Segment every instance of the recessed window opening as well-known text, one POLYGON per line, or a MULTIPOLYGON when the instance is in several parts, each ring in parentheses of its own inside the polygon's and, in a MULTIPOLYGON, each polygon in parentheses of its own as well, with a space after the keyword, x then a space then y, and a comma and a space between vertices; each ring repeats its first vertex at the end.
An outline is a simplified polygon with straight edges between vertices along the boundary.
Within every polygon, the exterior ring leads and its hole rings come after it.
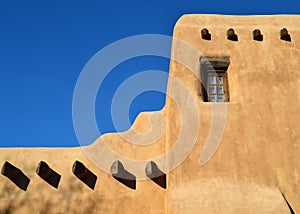
POLYGON ((202 89, 203 101, 206 102, 229 102, 229 95, 227 75, 227 70, 229 66, 229 59, 228 57, 220 58, 206 58, 204 57, 200 59, 201 65, 201 73, 202 89))

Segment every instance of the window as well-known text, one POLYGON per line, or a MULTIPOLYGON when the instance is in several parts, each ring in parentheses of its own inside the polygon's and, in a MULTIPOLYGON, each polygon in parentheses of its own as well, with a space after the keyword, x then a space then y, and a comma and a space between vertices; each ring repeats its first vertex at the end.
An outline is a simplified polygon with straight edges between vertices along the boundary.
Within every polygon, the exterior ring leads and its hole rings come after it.
POLYGON ((204 58, 204 57, 200 59, 201 65, 201 73, 202 87, 203 101, 206 102, 228 102, 229 100, 229 94, 227 76, 227 71, 229 64, 229 58, 204 58))

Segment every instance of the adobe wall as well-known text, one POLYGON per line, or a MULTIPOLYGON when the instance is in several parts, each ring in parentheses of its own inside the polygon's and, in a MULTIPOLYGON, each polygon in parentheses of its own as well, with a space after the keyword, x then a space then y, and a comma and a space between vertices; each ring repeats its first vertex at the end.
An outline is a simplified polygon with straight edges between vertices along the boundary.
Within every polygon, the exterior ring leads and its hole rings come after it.
MULTIPOLYGON (((202 54, 196 55, 174 44, 172 51, 173 56, 186 58, 199 74, 193 74, 185 67, 175 61, 171 61, 170 74, 182 81, 196 102, 200 121, 200 129, 195 146, 186 160, 167 175, 168 182, 166 190, 161 188, 149 179, 137 181, 136 190, 130 189, 114 179, 89 160, 83 151, 93 153, 94 161, 105 162, 102 155, 97 149, 103 140, 111 148, 125 157, 141 160, 149 160, 168 151, 175 143, 181 129, 181 114, 177 105, 171 98, 167 97, 166 105, 160 113, 166 117, 166 130, 153 145, 141 146, 132 144, 117 133, 104 135, 92 145, 84 148, 66 148, 62 149, 40 148, 0 149, 0 163, 8 161, 18 167, 31 179, 27 191, 22 191, 5 177, 0 175, 0 213, 159 213, 278 213, 291 213, 282 195, 283 193, 296 213, 300 212, 300 181, 299 172, 300 168, 299 113, 299 99, 300 33, 297 26, 300 26, 300 16, 252 16, 184 15, 177 23, 174 30, 174 37, 187 42, 197 49, 202 54), (223 136, 219 148, 211 159, 204 165, 199 165, 199 159, 210 130, 211 122, 212 104, 202 102, 201 86, 196 76, 200 74, 200 64, 199 60, 201 56, 221 57, 226 56, 230 57, 230 65, 228 71, 228 78, 230 94, 230 102, 226 104, 226 122, 223 136), (91 190, 72 174, 72 165, 75 160, 79 160, 98 177, 95 189, 91 190), (36 166, 42 159, 62 176, 58 189, 53 188, 35 174, 36 166), (287 28, 292 38, 292 43, 279 40, 279 32, 283 27, 287 28), (226 36, 227 28, 233 28, 239 37, 239 42, 227 41, 226 36), (253 41, 251 32, 256 28, 260 29, 265 38, 263 42, 253 41), (201 39, 201 28, 207 28, 213 37, 211 41, 201 39)), ((136 137, 132 130, 142 133, 148 133, 145 140, 149 140, 152 134, 157 135, 160 130, 152 129, 148 119, 156 113, 140 113, 132 128, 124 136, 132 140, 136 137)), ((177 90, 170 80, 168 87, 168 91, 177 95, 182 103, 188 107, 191 105, 181 90, 177 90)), ((123 159, 123 163, 128 172, 137 173, 135 165, 123 159)), ((164 128, 160 118, 153 117, 152 126, 160 129, 164 128)), ((172 158, 168 164, 175 164, 172 158)), ((217 118, 223 116, 216 114, 217 118)))
MULTIPOLYGON (((171 62, 170 74, 182 80, 193 93, 199 107, 200 117, 200 130, 197 142, 190 156, 177 168, 169 174, 169 182, 171 202, 170 209, 176 213, 190 213, 191 208, 201 210, 205 213, 253 213, 264 211, 261 213, 283 213, 283 202, 280 191, 284 194, 296 213, 300 212, 299 177, 300 164, 299 135, 300 121, 299 123, 300 92, 299 88, 300 78, 299 68, 300 64, 300 34, 299 30, 300 16, 248 16, 244 17, 209 15, 185 15, 177 22, 174 32, 174 37, 186 41, 202 53, 198 56, 189 55, 189 50, 183 50, 174 46, 172 54, 189 56, 191 63, 197 65, 200 74, 200 57, 230 57, 230 65, 227 72, 230 94, 230 102, 226 104, 226 123, 224 133, 219 148, 210 161, 202 166, 197 164, 210 130, 211 122, 211 104, 202 102, 201 86, 195 75, 191 75, 188 69, 176 62, 171 62), (292 42, 281 41, 279 33, 283 27, 288 29, 292 38, 292 42), (226 31, 232 27, 239 38, 238 42, 226 40, 226 31), (262 42, 254 41, 251 34, 254 29, 260 29, 265 38, 262 42), (201 39, 201 31, 205 27, 211 32, 211 41, 201 39)), ((167 101, 167 113, 168 121, 180 121, 179 113, 173 110, 176 104, 167 101)), ((168 129, 168 138, 167 143, 174 142, 177 132, 180 128, 180 124, 172 122, 173 126, 168 129)), ((171 84, 168 90, 172 90, 171 84)))

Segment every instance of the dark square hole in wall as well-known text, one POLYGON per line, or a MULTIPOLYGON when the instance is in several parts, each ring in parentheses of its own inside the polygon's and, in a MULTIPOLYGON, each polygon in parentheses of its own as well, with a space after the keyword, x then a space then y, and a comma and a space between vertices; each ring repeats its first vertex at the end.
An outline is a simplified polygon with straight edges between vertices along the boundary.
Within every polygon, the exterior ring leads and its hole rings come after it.
POLYGON ((253 40, 259 41, 263 41, 263 35, 262 35, 260 30, 259 29, 255 29, 253 32, 253 40))
POLYGON ((227 30, 227 39, 233 41, 238 41, 238 37, 235 33, 234 29, 231 28, 227 30))
POLYGON ((201 65, 200 68, 200 73, 202 85, 201 89, 202 91, 203 101, 206 102, 229 102, 229 90, 227 76, 227 72, 230 62, 229 57, 201 57, 200 60, 201 65))
POLYGON ((78 161, 74 161, 76 162, 73 165, 72 170, 75 176, 88 186, 90 188, 93 190, 94 190, 97 179, 97 176, 84 166, 84 164, 78 161))
POLYGON ((282 28, 284 29, 281 29, 280 34, 280 39, 286 41, 291 42, 291 36, 289 34, 287 29, 286 28, 282 28))
POLYGON ((7 161, 3 164, 1 172, 2 174, 3 175, 9 179, 17 186, 21 189, 25 191, 26 191, 29 184, 30 180, 22 171, 8 162, 7 161))
POLYGON ((208 30, 208 29, 205 28, 201 30, 201 38, 205 40, 211 40, 211 35, 208 30))
POLYGON ((36 168, 36 173, 45 181, 50 185, 54 187, 54 188, 58 188, 59 183, 61 178, 61 175, 60 175, 49 167, 47 163, 43 161, 41 161, 38 165, 37 170, 36 168))

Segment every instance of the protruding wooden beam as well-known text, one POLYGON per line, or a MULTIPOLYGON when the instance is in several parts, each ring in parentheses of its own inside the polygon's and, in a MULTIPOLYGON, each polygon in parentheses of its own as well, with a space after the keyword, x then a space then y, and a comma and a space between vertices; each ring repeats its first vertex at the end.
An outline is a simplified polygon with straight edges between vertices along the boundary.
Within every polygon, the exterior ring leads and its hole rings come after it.
POLYGON ((132 174, 130 172, 126 171, 121 161, 117 160, 112 165, 110 170, 113 177, 114 178, 118 181, 123 184, 129 188, 134 189, 135 191, 136 187, 136 177, 132 174))
POLYGON ((147 164, 145 170, 147 176, 158 185, 163 188, 166 189, 167 187, 167 181, 166 174, 160 170, 155 162, 151 161, 148 163, 147 164))
POLYGON ((59 188, 58 187, 61 177, 61 175, 60 175, 49 167, 47 163, 43 161, 41 161, 38 165, 36 171, 37 174, 45 181, 50 185, 55 188, 59 188))
POLYGON ((26 191, 29 184, 30 180, 20 169, 14 166, 7 161, 3 164, 1 172, 1 174, 8 178, 9 179, 17 186, 21 189, 25 191, 26 191))
POLYGON ((90 188, 93 190, 94 190, 97 179, 97 176, 92 172, 84 166, 84 164, 76 160, 73 165, 72 170, 72 171, 76 177, 82 181, 84 183, 90 188))
POLYGON ((215 70, 227 68, 230 64, 230 58, 228 57, 200 57, 200 62, 202 67, 203 66, 207 69, 217 69, 215 70))

